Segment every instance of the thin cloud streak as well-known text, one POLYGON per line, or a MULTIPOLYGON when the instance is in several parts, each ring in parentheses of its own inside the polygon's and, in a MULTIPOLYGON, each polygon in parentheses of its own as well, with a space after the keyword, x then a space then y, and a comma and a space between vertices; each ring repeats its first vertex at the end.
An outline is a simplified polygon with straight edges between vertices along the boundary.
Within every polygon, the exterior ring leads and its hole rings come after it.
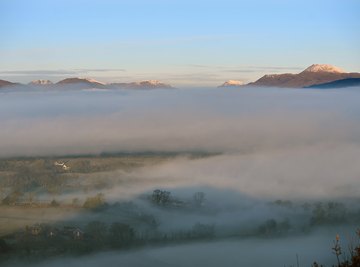
POLYGON ((298 67, 294 67, 288 66, 290 67, 284 66, 249 66, 223 66, 211 65, 193 64, 189 64, 186 66, 197 68, 220 70, 221 70, 225 72, 228 71, 249 72, 270 71, 285 71, 289 70, 296 71, 300 71, 304 69, 305 67, 304 68, 298 67))
POLYGON ((110 72, 123 72, 127 71, 124 69, 109 69, 103 68, 105 69, 83 69, 63 70, 16 70, 4 71, 0 71, 0 75, 12 75, 37 76, 41 75, 48 76, 54 76, 73 75, 77 75, 89 73, 95 73, 99 72, 103 73, 110 72))

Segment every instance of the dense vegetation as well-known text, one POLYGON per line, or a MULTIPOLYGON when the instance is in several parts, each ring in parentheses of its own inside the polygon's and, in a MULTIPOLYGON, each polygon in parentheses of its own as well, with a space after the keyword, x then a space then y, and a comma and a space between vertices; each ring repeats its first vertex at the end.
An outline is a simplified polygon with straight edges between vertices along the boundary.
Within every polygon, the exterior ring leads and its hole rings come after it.
MULTIPOLYGON (((130 201, 109 201, 106 190, 122 182, 121 174, 143 166, 166 160, 168 156, 147 157, 143 156, 99 157, 85 157, 57 159, 22 159, 0 160, 0 210, 21 213, 25 210, 47 214, 49 208, 59 213, 69 209, 73 216, 59 221, 46 222, 41 219, 24 224, 9 232, 0 232, 0 262, 14 259, 39 260, 49 257, 71 254, 81 254, 109 250, 123 250, 152 245, 158 245, 205 240, 217 240, 229 238, 245 239, 252 237, 269 239, 308 234, 322 227, 345 225, 360 225, 360 211, 357 199, 345 202, 333 201, 314 201, 310 202, 282 200, 269 200, 257 201, 232 207, 226 207, 210 194, 198 191, 187 197, 179 196, 174 192, 160 188, 137 195, 130 201), (256 210, 267 210, 266 215, 253 219, 250 225, 241 221, 242 213, 256 210), (122 170, 116 181, 100 174, 115 170, 122 170), (225 213, 238 214, 233 216, 233 224, 225 220, 215 221, 225 213), (169 218, 185 222, 175 227, 169 218)), ((338 266, 343 267, 359 266, 359 246, 354 246, 349 258, 343 260, 339 258, 338 266)), ((338 239, 333 248, 334 253, 340 257, 338 239)), ((16 216, 6 221, 16 220, 16 216)), ((321 266, 314 262, 314 267, 321 266)))

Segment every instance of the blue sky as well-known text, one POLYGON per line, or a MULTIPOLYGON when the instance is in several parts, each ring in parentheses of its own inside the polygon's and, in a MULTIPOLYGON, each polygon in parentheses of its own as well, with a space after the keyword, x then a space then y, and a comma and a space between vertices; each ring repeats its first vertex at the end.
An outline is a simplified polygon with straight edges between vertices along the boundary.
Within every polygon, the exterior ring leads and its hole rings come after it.
POLYGON ((252 81, 267 73, 297 72, 314 63, 324 63, 336 65, 348 71, 360 71, 360 0, 297 1, 283 0, 222 1, 154 0, 118 0, 0 0, 0 59, 0 78, 24 82, 40 78, 47 78, 54 81, 71 76, 93 77, 103 81, 119 81, 123 82, 147 79, 158 79, 179 86, 215 86, 229 79, 252 81))

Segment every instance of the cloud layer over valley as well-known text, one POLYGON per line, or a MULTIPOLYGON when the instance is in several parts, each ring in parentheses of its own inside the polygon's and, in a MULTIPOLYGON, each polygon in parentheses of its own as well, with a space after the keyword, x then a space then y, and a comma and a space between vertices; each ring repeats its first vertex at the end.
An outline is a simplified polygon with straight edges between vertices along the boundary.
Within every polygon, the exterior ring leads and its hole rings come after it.
POLYGON ((114 151, 204 151, 226 153, 252 153, 258 151, 300 148, 319 146, 326 147, 347 146, 356 147, 359 143, 360 130, 359 123, 360 110, 357 105, 360 94, 358 90, 332 90, 326 91, 247 88, 235 90, 222 90, 208 89, 168 91, 164 90, 132 92, 122 91, 42 92, 17 93, 13 92, 0 94, 0 120, 2 125, 0 133, 0 153, 2 157, 19 156, 94 153, 114 151))
MULTIPOLYGON (((119 221, 131 224, 140 236, 147 218, 155 218, 158 224, 155 233, 167 235, 192 231, 198 222, 213 228, 216 241, 138 250, 119 254, 111 252, 92 255, 83 262, 96 265, 104 263, 134 266, 173 266, 177 262, 186 266, 193 266, 209 262, 207 266, 238 265, 264 266, 264 262, 256 254, 259 246, 269 253, 266 257, 267 267, 293 263, 297 252, 307 267, 313 260, 320 259, 324 264, 331 263, 331 240, 336 232, 351 234, 358 219, 358 197, 360 193, 360 122, 360 88, 332 90, 259 88, 240 88, 133 91, 129 90, 35 91, 9 90, 0 92, 0 157, 4 159, 14 157, 42 157, 47 160, 24 161, 22 168, 28 170, 49 162, 49 171, 57 156, 99 154, 104 152, 123 153, 136 153, 153 152, 148 158, 119 161, 124 168, 95 171, 76 171, 75 165, 87 160, 72 158, 67 164, 75 167, 68 172, 55 172, 52 179, 61 179, 59 194, 47 193, 43 188, 36 193, 39 201, 49 201, 55 197, 63 205, 74 199, 81 201, 98 193, 103 193, 109 206, 101 212, 74 211, 63 215, 61 221, 50 213, 37 217, 41 221, 61 224, 70 223, 83 226, 92 221, 102 221, 108 225, 119 221), (174 203, 160 207, 151 202, 151 193, 158 188, 171 192, 174 203), (326 221, 313 222, 318 207, 330 210, 326 221), (204 206, 194 206, 193 195, 201 190, 206 196, 204 206), (269 239, 262 239, 265 228, 275 222, 276 234, 269 239), (345 204, 317 206, 319 202, 328 203, 338 201, 345 204), (220 256, 217 251, 225 248, 226 252, 220 256), (333 225, 331 220, 340 220, 339 225, 333 225), (213 258, 204 257, 210 251, 213 258), (190 257, 181 257, 184 252, 190 257), (308 202, 310 208, 303 207, 308 202), (288 246, 297 243, 297 247, 288 246)), ((83 259, 70 259, 40 263, 55 266, 62 265, 81 266, 83 259)), ((23 172, 34 180, 40 172, 23 172)), ((92 163, 105 159, 100 157, 92 159, 92 163)))
POLYGON ((9 92, 0 93, 0 157, 65 155, 70 154, 95 154, 103 152, 204 152, 219 153, 218 156, 195 160, 184 158, 165 163, 144 172, 146 177, 172 177, 176 184, 187 186, 186 178, 197 184, 236 189, 251 195, 304 197, 357 196, 360 168, 356 161, 360 156, 360 109, 358 105, 360 94, 359 88, 343 90, 325 90, 250 88, 236 89, 215 89, 131 91, 9 92))

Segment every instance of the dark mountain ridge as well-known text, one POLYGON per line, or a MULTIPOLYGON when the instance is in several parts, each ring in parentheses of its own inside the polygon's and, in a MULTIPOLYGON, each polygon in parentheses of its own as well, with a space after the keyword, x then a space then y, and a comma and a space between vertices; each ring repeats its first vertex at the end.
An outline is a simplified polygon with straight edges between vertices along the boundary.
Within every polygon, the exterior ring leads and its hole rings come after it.
POLYGON ((329 65, 314 64, 309 67, 303 71, 297 74, 286 73, 284 74, 278 74, 266 75, 262 77, 256 81, 248 84, 248 85, 253 86, 279 87, 297 88, 308 87, 313 85, 318 84, 326 83, 344 79, 353 78, 360 78, 360 73, 350 73, 344 72, 340 69, 336 67, 329 65))
POLYGON ((346 79, 336 80, 336 81, 325 83, 317 84, 306 87, 304 88, 310 88, 329 89, 342 88, 349 87, 360 86, 360 78, 348 78, 346 79))

